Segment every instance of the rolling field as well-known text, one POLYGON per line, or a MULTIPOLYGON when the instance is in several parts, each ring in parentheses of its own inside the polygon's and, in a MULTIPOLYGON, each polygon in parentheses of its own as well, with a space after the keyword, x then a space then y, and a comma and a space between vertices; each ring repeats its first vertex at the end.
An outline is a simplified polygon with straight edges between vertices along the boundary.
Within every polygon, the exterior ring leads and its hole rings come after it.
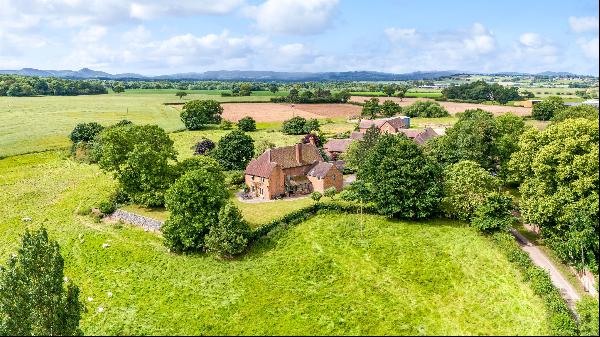
POLYGON ((293 228, 279 231, 255 244, 244 258, 228 261, 220 261, 205 255, 175 255, 168 253, 159 236, 134 227, 98 223, 88 216, 78 215, 78 211, 90 207, 113 190, 115 184, 94 165, 80 164, 65 158, 63 152, 54 151, 0 159, 0 244, 0 255, 2 264, 15 249, 25 228, 47 227, 51 237, 60 243, 65 262, 65 275, 81 287, 81 298, 85 300, 87 311, 83 316, 82 327, 85 334, 398 334, 466 334, 535 335, 549 333, 543 302, 522 281, 522 277, 491 242, 470 228, 451 221, 400 222, 376 216, 332 215, 320 215, 293 228), (32 222, 22 222, 22 217, 32 217, 32 222), (103 243, 111 244, 107 249, 102 248, 103 243))

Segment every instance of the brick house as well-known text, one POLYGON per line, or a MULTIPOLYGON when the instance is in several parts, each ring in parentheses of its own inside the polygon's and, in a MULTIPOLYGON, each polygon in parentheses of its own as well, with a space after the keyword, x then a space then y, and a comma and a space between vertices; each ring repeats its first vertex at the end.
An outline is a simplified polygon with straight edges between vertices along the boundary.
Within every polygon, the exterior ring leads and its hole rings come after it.
POLYGON ((396 134, 401 130, 410 128, 410 118, 403 116, 396 117, 386 118, 381 119, 369 120, 361 120, 359 124, 359 132, 364 133, 372 126, 379 128, 382 133, 396 134))
POLYGON ((340 154, 345 153, 352 142, 354 140, 350 138, 348 139, 331 139, 326 143, 324 144, 323 148, 326 153, 330 158, 332 160, 336 160, 340 154))
POLYGON ((339 192, 343 185, 343 175, 335 165, 324 161, 317 147, 313 144, 309 143, 270 149, 266 151, 257 158, 252 160, 248 165, 245 171, 245 182, 251 195, 269 200, 281 196, 287 196, 307 194, 316 191, 322 192, 329 187, 335 187, 339 192))

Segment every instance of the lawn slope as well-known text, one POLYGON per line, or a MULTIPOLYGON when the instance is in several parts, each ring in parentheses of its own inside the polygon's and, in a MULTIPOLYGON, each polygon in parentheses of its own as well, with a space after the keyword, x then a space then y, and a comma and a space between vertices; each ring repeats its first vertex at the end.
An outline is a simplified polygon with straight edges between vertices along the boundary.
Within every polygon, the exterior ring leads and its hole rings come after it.
POLYGON ((219 261, 207 256, 179 256, 168 253, 159 236, 133 227, 96 223, 90 217, 77 215, 77 210, 91 206, 115 187, 112 180, 92 165, 78 164, 64 158, 62 152, 45 152, 1 159, 0 167, 0 256, 4 262, 15 249, 25 228, 46 225, 52 238, 59 240, 66 265, 66 275, 80 286, 87 309, 81 324, 85 334, 443 334, 546 334, 548 328, 543 304, 521 280, 521 276, 491 242, 471 229, 452 222, 433 221, 420 223, 398 222, 375 216, 335 215, 320 215, 295 227, 279 231, 257 243, 244 258, 232 261, 219 261), (22 217, 32 217, 31 223, 22 221, 22 217), (102 243, 109 243, 110 247, 103 249, 102 243))

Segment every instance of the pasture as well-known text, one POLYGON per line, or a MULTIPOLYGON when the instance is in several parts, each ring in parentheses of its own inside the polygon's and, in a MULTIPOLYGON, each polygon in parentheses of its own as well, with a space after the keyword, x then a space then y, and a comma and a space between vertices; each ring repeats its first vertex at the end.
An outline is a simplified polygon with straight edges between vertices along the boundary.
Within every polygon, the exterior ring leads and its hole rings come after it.
POLYGON ((522 276, 491 241, 461 223, 438 220, 418 222, 391 221, 379 216, 333 215, 324 214, 291 228, 280 230, 254 244, 248 254, 239 259, 223 261, 204 255, 176 255, 168 253, 159 235, 126 225, 108 225, 80 213, 116 188, 111 178, 98 170, 97 166, 77 163, 67 158, 65 152, 52 151, 0 159, 0 244, 2 265, 15 249, 25 228, 47 227, 51 237, 60 243, 67 277, 80 286, 87 310, 83 315, 82 330, 87 335, 126 334, 375 334, 412 335, 416 334, 529 335, 548 334, 548 324, 543 303, 522 280, 522 276), (23 217, 32 217, 32 222, 22 222, 23 217))

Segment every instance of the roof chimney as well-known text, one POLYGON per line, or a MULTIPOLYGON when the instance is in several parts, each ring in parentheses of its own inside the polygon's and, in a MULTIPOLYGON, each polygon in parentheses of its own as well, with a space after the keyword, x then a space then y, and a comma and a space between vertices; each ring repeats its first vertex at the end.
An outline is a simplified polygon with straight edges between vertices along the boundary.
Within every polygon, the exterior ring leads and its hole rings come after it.
POLYGON ((299 143, 295 145, 295 154, 296 160, 300 165, 302 162, 302 145, 303 144, 299 143))

